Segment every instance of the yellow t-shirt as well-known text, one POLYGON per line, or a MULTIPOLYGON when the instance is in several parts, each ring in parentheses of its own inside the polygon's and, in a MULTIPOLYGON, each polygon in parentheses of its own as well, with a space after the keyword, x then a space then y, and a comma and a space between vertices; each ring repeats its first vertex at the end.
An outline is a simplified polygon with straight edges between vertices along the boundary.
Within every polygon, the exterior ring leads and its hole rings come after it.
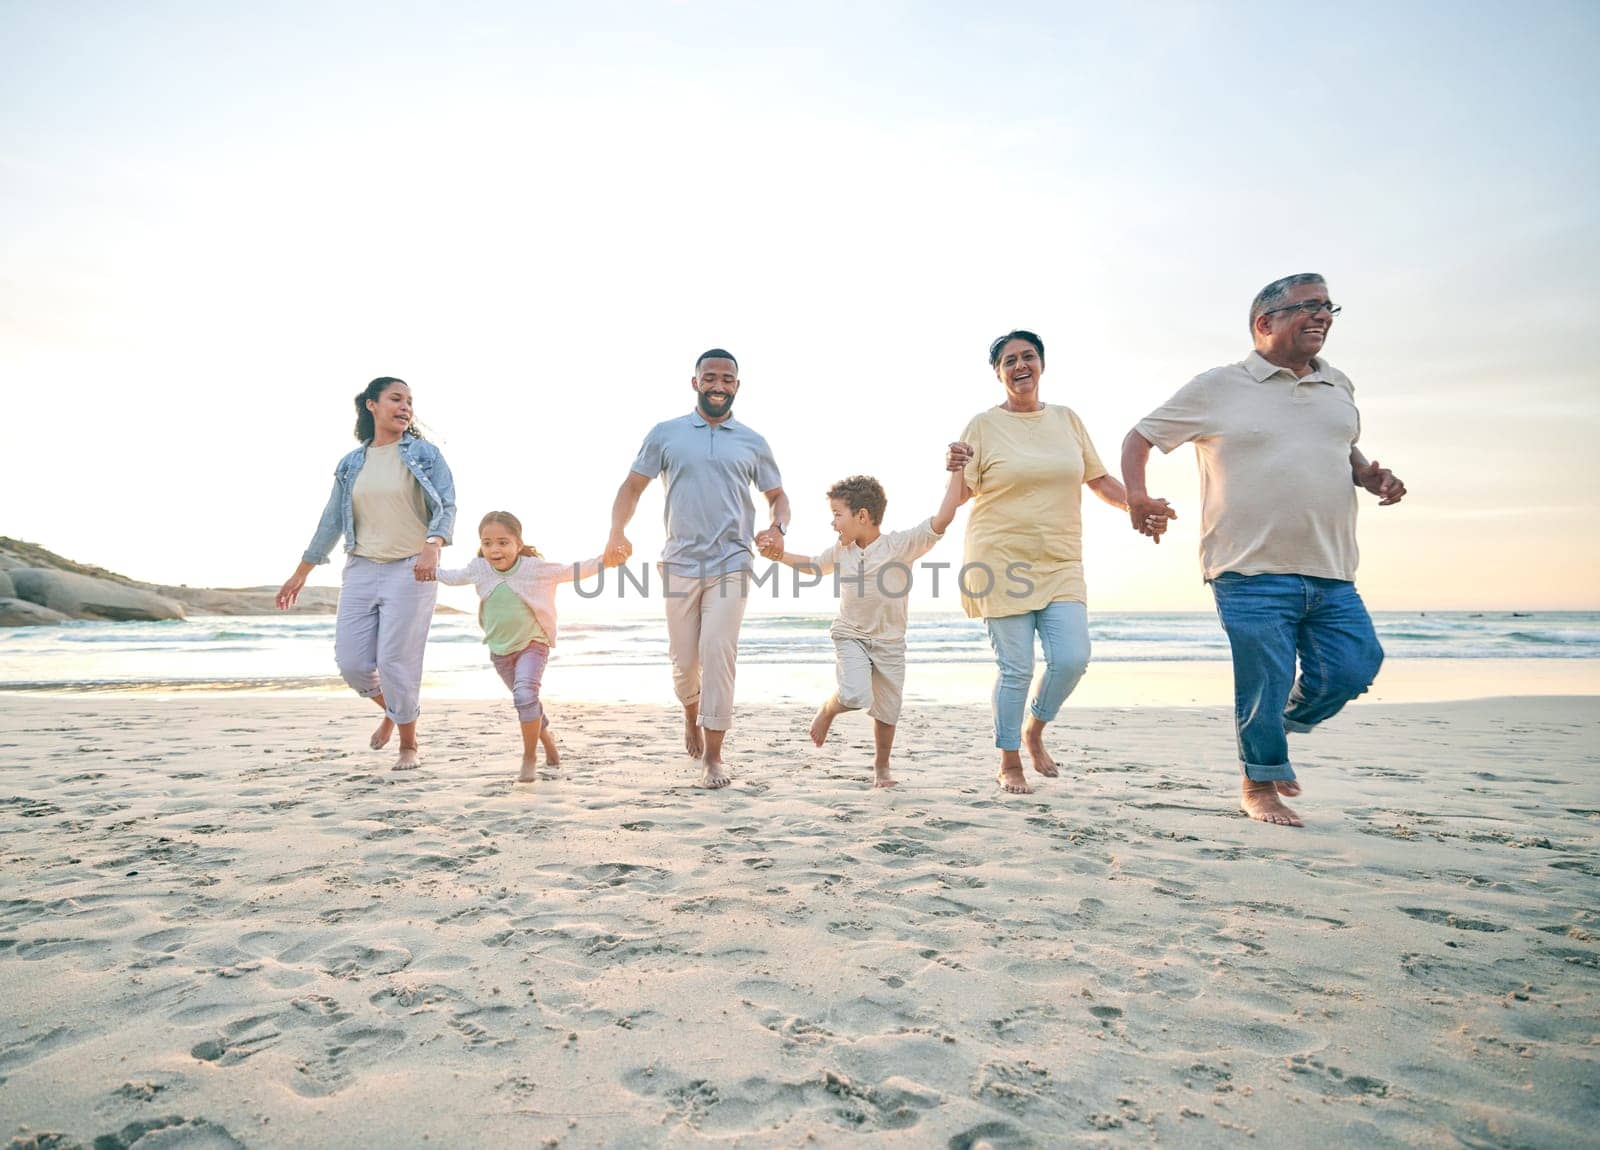
POLYGON ((352 504, 356 542, 353 554, 378 562, 390 562, 418 555, 425 542, 428 524, 426 501, 417 480, 406 466, 397 443, 382 447, 368 447, 363 465, 352 490, 352 504))
POLYGON ((1038 610, 1057 600, 1087 602, 1081 551, 1081 485, 1107 474, 1078 415, 1065 406, 1047 405, 1035 412, 1010 412, 996 406, 972 419, 960 438, 975 449, 965 471, 965 481, 974 494, 966 532, 961 588, 963 609, 970 618, 1004 617, 1038 610))

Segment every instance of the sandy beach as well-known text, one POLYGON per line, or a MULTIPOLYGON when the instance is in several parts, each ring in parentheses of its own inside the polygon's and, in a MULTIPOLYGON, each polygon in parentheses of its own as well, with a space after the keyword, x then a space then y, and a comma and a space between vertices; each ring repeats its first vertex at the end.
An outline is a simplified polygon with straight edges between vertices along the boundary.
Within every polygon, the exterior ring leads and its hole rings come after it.
POLYGON ((425 769, 400 776, 363 743, 373 716, 349 698, 77 698, 9 696, 0 701, 0 1135, 16 1147, 839 1145, 856 1141, 922 1147, 1110 1145, 1573 1146, 1590 1142, 1600 1114, 1600 697, 1359 706, 1294 748, 1304 768, 1306 830, 1264 827, 1235 813, 1231 725, 1222 708, 1069 710, 1056 730, 1063 777, 1020 799, 996 793, 985 708, 910 708, 900 730, 897 791, 869 791, 869 724, 847 715, 823 751, 805 740, 808 707, 744 707, 729 743, 736 785, 714 796, 694 789, 671 709, 551 703, 565 759, 533 787, 512 784, 517 748, 506 702, 436 702, 424 716, 425 769))

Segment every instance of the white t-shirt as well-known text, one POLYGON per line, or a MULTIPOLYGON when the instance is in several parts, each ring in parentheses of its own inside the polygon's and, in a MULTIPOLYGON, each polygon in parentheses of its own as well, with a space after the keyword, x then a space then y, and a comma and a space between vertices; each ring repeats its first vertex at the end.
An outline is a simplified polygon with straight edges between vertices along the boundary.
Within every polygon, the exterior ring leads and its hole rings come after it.
POLYGON ((876 640, 904 640, 907 625, 909 593, 914 579, 913 564, 944 537, 933 530, 931 518, 911 530, 884 533, 866 547, 833 545, 809 560, 825 574, 837 571, 836 583, 839 599, 839 613, 830 633, 856 638, 876 640))

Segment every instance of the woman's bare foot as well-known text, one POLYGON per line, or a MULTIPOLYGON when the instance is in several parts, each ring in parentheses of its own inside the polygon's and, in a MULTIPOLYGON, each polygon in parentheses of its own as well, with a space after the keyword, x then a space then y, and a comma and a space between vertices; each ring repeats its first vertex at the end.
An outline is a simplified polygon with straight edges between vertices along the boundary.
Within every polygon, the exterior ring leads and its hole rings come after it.
POLYGON ((1014 764, 1003 764, 996 777, 999 784, 1004 791, 1015 794, 1026 794, 1033 793, 1033 788, 1027 783, 1020 761, 1014 764))
POLYGON ((546 764, 552 766, 558 765, 560 761, 559 751, 548 723, 545 723, 540 733, 539 740, 545 755, 546 764))
POLYGON ((886 789, 898 785, 898 780, 893 779, 890 774, 890 768, 886 765, 883 766, 875 766, 873 786, 876 789, 886 789))
POLYGON ((386 715, 370 737, 369 744, 373 750, 383 749, 390 740, 395 729, 395 723, 386 715))
POLYGON ((1044 747, 1043 734, 1046 725, 1031 717, 1024 733, 1024 743, 1030 757, 1034 771, 1045 777, 1056 778, 1059 774, 1057 765, 1044 747))
POLYGON ((420 757, 418 747, 413 745, 411 746, 402 746, 399 750, 396 761, 391 769, 395 771, 415 770, 420 764, 420 757))
POLYGON ((1303 823, 1297 814, 1280 800, 1278 787, 1272 782, 1256 782, 1246 778, 1242 784, 1241 808, 1253 819, 1276 825, 1303 827, 1303 823))
POLYGON ((525 755, 521 761, 520 772, 516 780, 520 783, 529 783, 537 781, 537 759, 525 755))
POLYGON ((1274 784, 1276 790, 1279 795, 1286 797, 1296 797, 1302 793, 1302 786, 1295 780, 1278 780, 1274 784))
POLYGON ((703 768, 697 785, 706 789, 718 789, 728 786, 732 780, 725 770, 720 760, 708 757, 704 761, 703 768))
POLYGON ((823 746, 837 713, 833 706, 833 699, 829 698, 819 709, 810 727, 809 734, 814 744, 819 747, 823 746))

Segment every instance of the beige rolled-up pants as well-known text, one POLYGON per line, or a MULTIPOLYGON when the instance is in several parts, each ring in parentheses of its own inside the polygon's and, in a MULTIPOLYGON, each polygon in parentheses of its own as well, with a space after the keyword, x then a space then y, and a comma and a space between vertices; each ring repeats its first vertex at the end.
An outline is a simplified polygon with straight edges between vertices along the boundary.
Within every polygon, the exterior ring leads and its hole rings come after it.
POLYGON ((682 705, 699 704, 698 725, 711 730, 728 730, 732 721, 738 638, 746 605, 746 577, 742 571, 704 578, 663 573, 663 593, 675 692, 682 705))

